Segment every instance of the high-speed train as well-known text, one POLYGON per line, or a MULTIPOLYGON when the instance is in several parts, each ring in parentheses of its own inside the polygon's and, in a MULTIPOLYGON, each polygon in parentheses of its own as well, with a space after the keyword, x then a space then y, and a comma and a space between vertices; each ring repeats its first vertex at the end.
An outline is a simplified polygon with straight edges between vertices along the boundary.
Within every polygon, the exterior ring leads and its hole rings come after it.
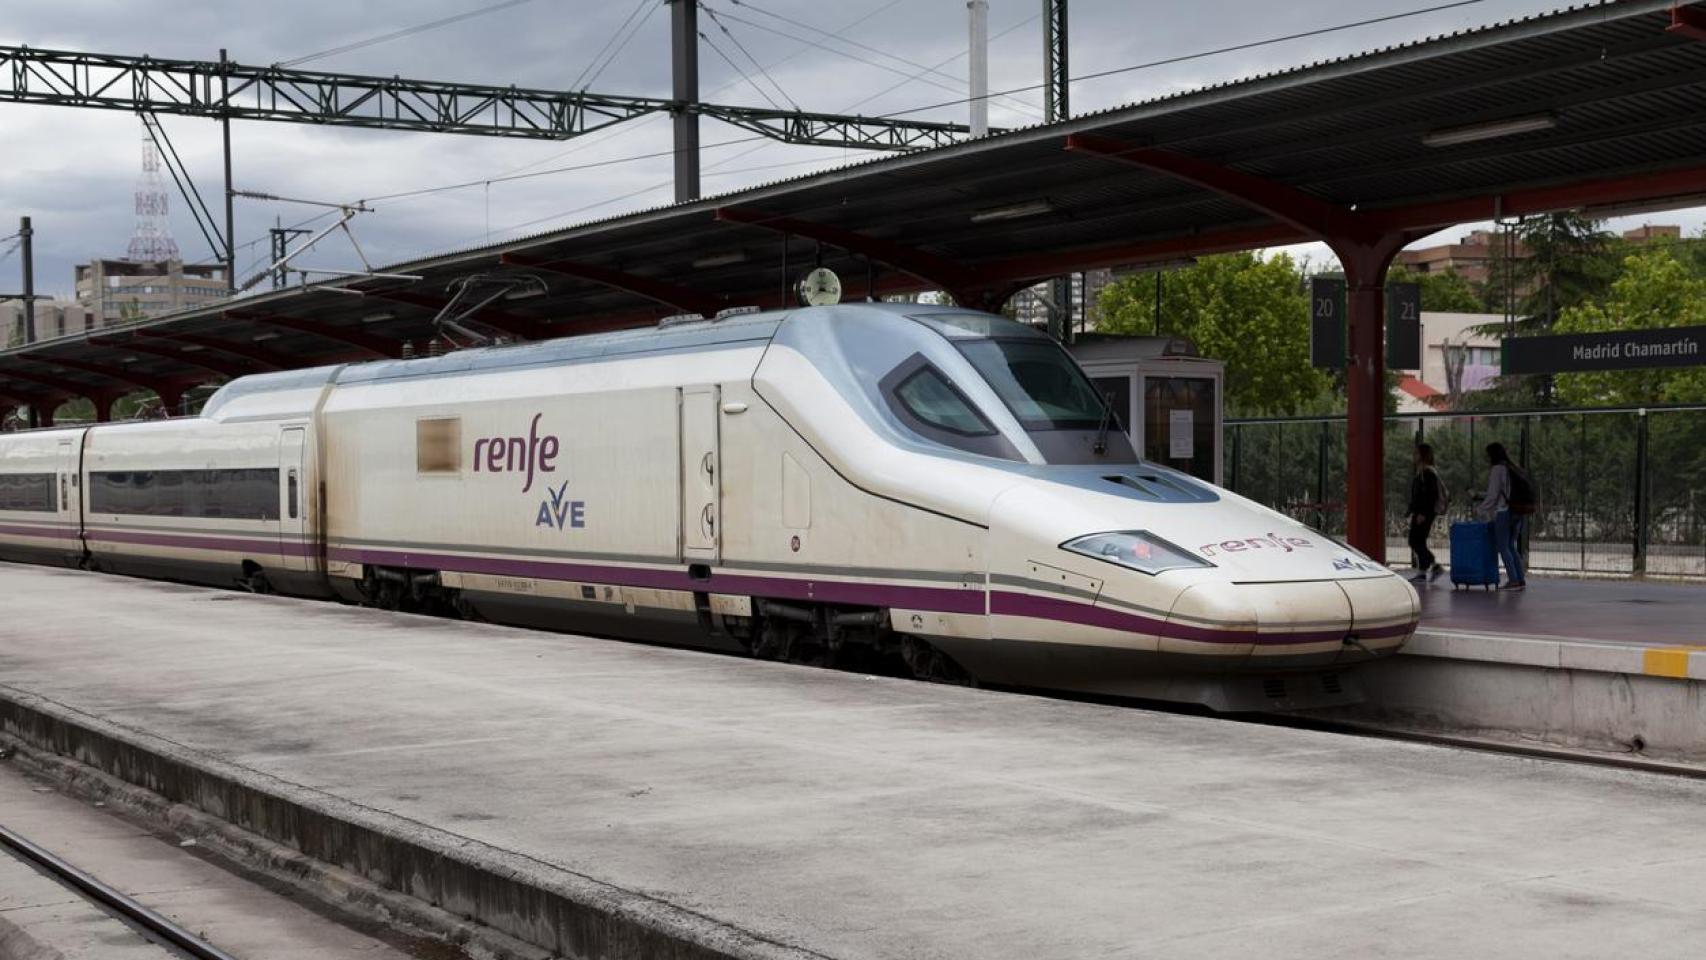
POLYGON ((470 616, 593 634, 713 647, 802 662, 897 666, 923 677, 1199 702, 1224 710, 1341 703, 1356 696, 1349 666, 1395 652, 1417 627, 1417 593, 1384 566, 1275 512, 1191 477, 1138 459, 1115 417, 1062 347, 1027 327, 987 314, 915 304, 854 304, 745 315, 413 359, 248 376, 221 387, 197 417, 0 435, 0 557, 470 616))

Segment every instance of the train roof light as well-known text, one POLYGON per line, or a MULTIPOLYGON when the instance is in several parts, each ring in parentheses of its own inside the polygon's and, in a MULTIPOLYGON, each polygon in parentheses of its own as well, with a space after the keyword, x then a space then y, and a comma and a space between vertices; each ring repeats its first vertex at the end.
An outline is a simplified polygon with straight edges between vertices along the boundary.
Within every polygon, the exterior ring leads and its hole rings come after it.
POLYGON ((702 322, 706 319, 702 314, 694 313, 681 313, 667 316, 660 319, 656 325, 660 328, 667 328, 690 323, 702 322))

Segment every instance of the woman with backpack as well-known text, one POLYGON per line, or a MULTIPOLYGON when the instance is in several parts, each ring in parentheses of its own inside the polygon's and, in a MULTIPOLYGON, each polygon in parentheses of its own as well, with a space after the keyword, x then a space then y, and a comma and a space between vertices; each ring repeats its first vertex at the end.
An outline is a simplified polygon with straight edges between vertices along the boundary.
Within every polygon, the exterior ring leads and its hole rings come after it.
POLYGON ((1495 545, 1507 571, 1507 582, 1498 589, 1516 591, 1525 590, 1526 583, 1517 546, 1520 542, 1527 515, 1533 514, 1535 503, 1533 485, 1525 474, 1510 461, 1507 451, 1501 443, 1493 442, 1485 448, 1490 467, 1487 491, 1476 511, 1484 518, 1491 517, 1495 545))
POLYGON ((1433 447, 1427 443, 1418 443, 1415 448, 1414 462, 1416 470, 1411 483, 1408 509, 1409 519, 1408 543, 1412 551, 1417 572, 1411 579, 1416 582, 1437 579, 1444 570, 1427 544, 1435 519, 1446 511, 1449 501, 1449 493, 1435 465, 1433 447))

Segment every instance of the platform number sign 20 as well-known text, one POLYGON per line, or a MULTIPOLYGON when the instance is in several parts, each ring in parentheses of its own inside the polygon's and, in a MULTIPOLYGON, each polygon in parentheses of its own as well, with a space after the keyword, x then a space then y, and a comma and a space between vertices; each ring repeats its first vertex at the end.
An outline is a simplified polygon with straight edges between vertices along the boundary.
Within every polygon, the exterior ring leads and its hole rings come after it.
POLYGON ((1344 369, 1346 361, 1345 339, 1346 335, 1345 316, 1346 286, 1344 279, 1328 277, 1315 277, 1310 280, 1310 329, 1311 363, 1313 367, 1327 369, 1344 369))

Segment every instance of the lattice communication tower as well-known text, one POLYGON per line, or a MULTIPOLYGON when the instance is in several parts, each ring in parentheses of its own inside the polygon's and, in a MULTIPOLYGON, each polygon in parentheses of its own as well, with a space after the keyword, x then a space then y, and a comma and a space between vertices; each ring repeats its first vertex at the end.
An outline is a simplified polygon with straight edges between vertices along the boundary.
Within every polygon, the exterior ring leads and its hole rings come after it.
POLYGON ((142 139, 142 169, 136 184, 134 198, 137 222, 127 250, 127 260, 148 262, 180 260, 180 252, 170 230, 168 214, 169 197, 160 169, 160 159, 156 145, 145 129, 142 139))

